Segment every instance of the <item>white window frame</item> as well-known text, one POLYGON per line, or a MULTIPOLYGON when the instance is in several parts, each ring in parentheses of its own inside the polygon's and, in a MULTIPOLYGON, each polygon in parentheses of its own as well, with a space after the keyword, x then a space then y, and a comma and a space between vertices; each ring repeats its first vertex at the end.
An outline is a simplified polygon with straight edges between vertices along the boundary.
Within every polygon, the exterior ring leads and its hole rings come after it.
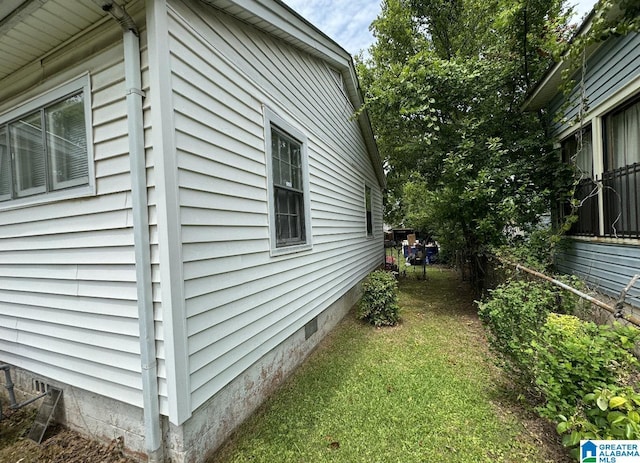
POLYGON ((19 105, 0 115, 0 127, 8 127, 11 122, 32 112, 37 111, 66 97, 79 92, 83 92, 83 98, 87 154, 87 167, 88 183, 76 186, 70 184, 68 188, 52 191, 46 191, 38 192, 32 195, 7 199, 0 202, 0 211, 41 204, 74 198, 96 195, 95 176, 95 171, 93 151, 92 122, 90 77, 88 73, 49 90, 32 99, 19 105))
POLYGON ((304 132, 296 127, 265 105, 263 105, 265 149, 267 172, 268 209, 269 219, 270 241, 270 252, 272 256, 276 256, 305 251, 312 249, 312 230, 311 217, 308 158, 308 140, 304 132), (301 169, 303 192, 304 224, 304 243, 277 246, 276 220, 273 176, 272 147, 272 130, 273 126, 286 135, 301 144, 301 169))

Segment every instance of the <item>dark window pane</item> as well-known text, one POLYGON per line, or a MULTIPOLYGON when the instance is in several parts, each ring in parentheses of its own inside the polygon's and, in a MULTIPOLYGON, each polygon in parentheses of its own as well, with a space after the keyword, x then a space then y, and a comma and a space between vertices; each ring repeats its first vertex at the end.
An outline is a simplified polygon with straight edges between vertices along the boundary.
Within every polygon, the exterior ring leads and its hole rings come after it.
POLYGON ((301 166, 301 144, 277 129, 272 128, 272 171, 274 190, 276 233, 277 246, 284 246, 305 243, 304 220, 304 204, 302 171, 301 166))
POLYGON ((373 234, 372 210, 372 206, 371 189, 370 187, 365 187, 365 197, 366 215, 366 219, 367 235, 369 236, 373 234))
POLYGON ((273 183, 276 185, 280 185, 282 184, 281 177, 281 165, 280 161, 276 158, 274 158, 272 162, 273 178, 273 183))

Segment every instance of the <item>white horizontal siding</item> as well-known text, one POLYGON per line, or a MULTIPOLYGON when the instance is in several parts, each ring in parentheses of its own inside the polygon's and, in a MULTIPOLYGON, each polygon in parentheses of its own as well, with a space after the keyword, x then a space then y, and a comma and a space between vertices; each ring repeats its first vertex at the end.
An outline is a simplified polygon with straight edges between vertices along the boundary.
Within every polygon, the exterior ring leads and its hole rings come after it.
MULTIPOLYGON (((122 44, 100 52, 100 59, 91 56, 86 63, 77 63, 64 73, 90 72, 96 191, 96 197, 69 200, 0 212, 0 359, 43 376, 142 407, 138 315, 130 185, 124 73, 122 44)), ((49 24, 39 37, 53 38, 64 23, 82 24, 104 14, 92 2, 82 2, 67 10, 67 17, 47 15, 47 8, 58 8, 58 2, 53 1, 45 4, 25 25, 25 32, 41 24, 49 24)), ((154 311, 161 334, 161 311, 157 300, 154 311)), ((142 53, 147 83, 146 54, 142 53)), ((46 80, 41 86, 44 92, 48 84, 46 80)), ((93 40, 89 35, 82 40, 93 40)))
POLYGON ((200 3, 191 1, 188 7, 177 1, 170 15, 171 76, 174 87, 176 138, 188 345, 192 408, 197 408, 222 387, 347 292, 382 260, 382 196, 357 123, 351 119, 353 110, 324 63, 200 3), (274 258, 270 256, 266 165, 262 108, 264 103, 308 136, 313 250, 274 258), (365 183, 373 189, 375 239, 367 239, 364 197, 365 183))

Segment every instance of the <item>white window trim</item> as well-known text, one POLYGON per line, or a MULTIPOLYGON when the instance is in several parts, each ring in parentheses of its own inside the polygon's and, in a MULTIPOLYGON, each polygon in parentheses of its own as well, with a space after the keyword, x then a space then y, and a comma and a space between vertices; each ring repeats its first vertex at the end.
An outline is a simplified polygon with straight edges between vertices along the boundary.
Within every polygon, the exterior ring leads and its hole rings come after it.
POLYGON ((84 109, 88 164, 88 174, 89 184, 56 191, 39 193, 33 196, 12 199, 0 202, 0 211, 20 208, 74 198, 92 196, 96 194, 95 169, 93 151, 93 139, 91 102, 92 98, 89 73, 83 75, 42 93, 38 96, 11 109, 0 115, 0 126, 10 123, 11 121, 43 107, 50 103, 76 92, 82 91, 84 95, 84 109))
POLYGON ((270 250, 271 256, 277 256, 312 250, 312 233, 310 203, 309 173, 308 162, 308 140, 306 134, 263 104, 264 124, 265 152, 267 171, 267 182, 269 226, 270 236, 270 250), (305 226, 305 243, 288 246, 277 246, 275 209, 271 146, 272 139, 271 134, 271 126, 275 126, 293 138, 301 144, 301 160, 302 168, 304 216, 305 226))

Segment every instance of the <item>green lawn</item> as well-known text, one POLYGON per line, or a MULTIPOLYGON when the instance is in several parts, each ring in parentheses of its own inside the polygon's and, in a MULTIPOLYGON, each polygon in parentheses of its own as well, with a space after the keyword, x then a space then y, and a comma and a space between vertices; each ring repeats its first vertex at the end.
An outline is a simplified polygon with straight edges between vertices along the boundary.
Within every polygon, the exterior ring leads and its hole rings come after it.
POLYGON ((453 272, 429 267, 427 281, 418 281, 411 273, 401 281, 402 324, 394 328, 376 329, 358 322, 351 313, 287 383, 236 434, 211 461, 216 463, 245 462, 304 462, 308 463, 335 462, 461 463, 488 462, 538 463, 566 461, 562 450, 549 443, 548 437, 529 430, 540 429, 540 423, 528 416, 521 422, 523 412, 508 399, 500 372, 492 365, 470 293, 453 272))

